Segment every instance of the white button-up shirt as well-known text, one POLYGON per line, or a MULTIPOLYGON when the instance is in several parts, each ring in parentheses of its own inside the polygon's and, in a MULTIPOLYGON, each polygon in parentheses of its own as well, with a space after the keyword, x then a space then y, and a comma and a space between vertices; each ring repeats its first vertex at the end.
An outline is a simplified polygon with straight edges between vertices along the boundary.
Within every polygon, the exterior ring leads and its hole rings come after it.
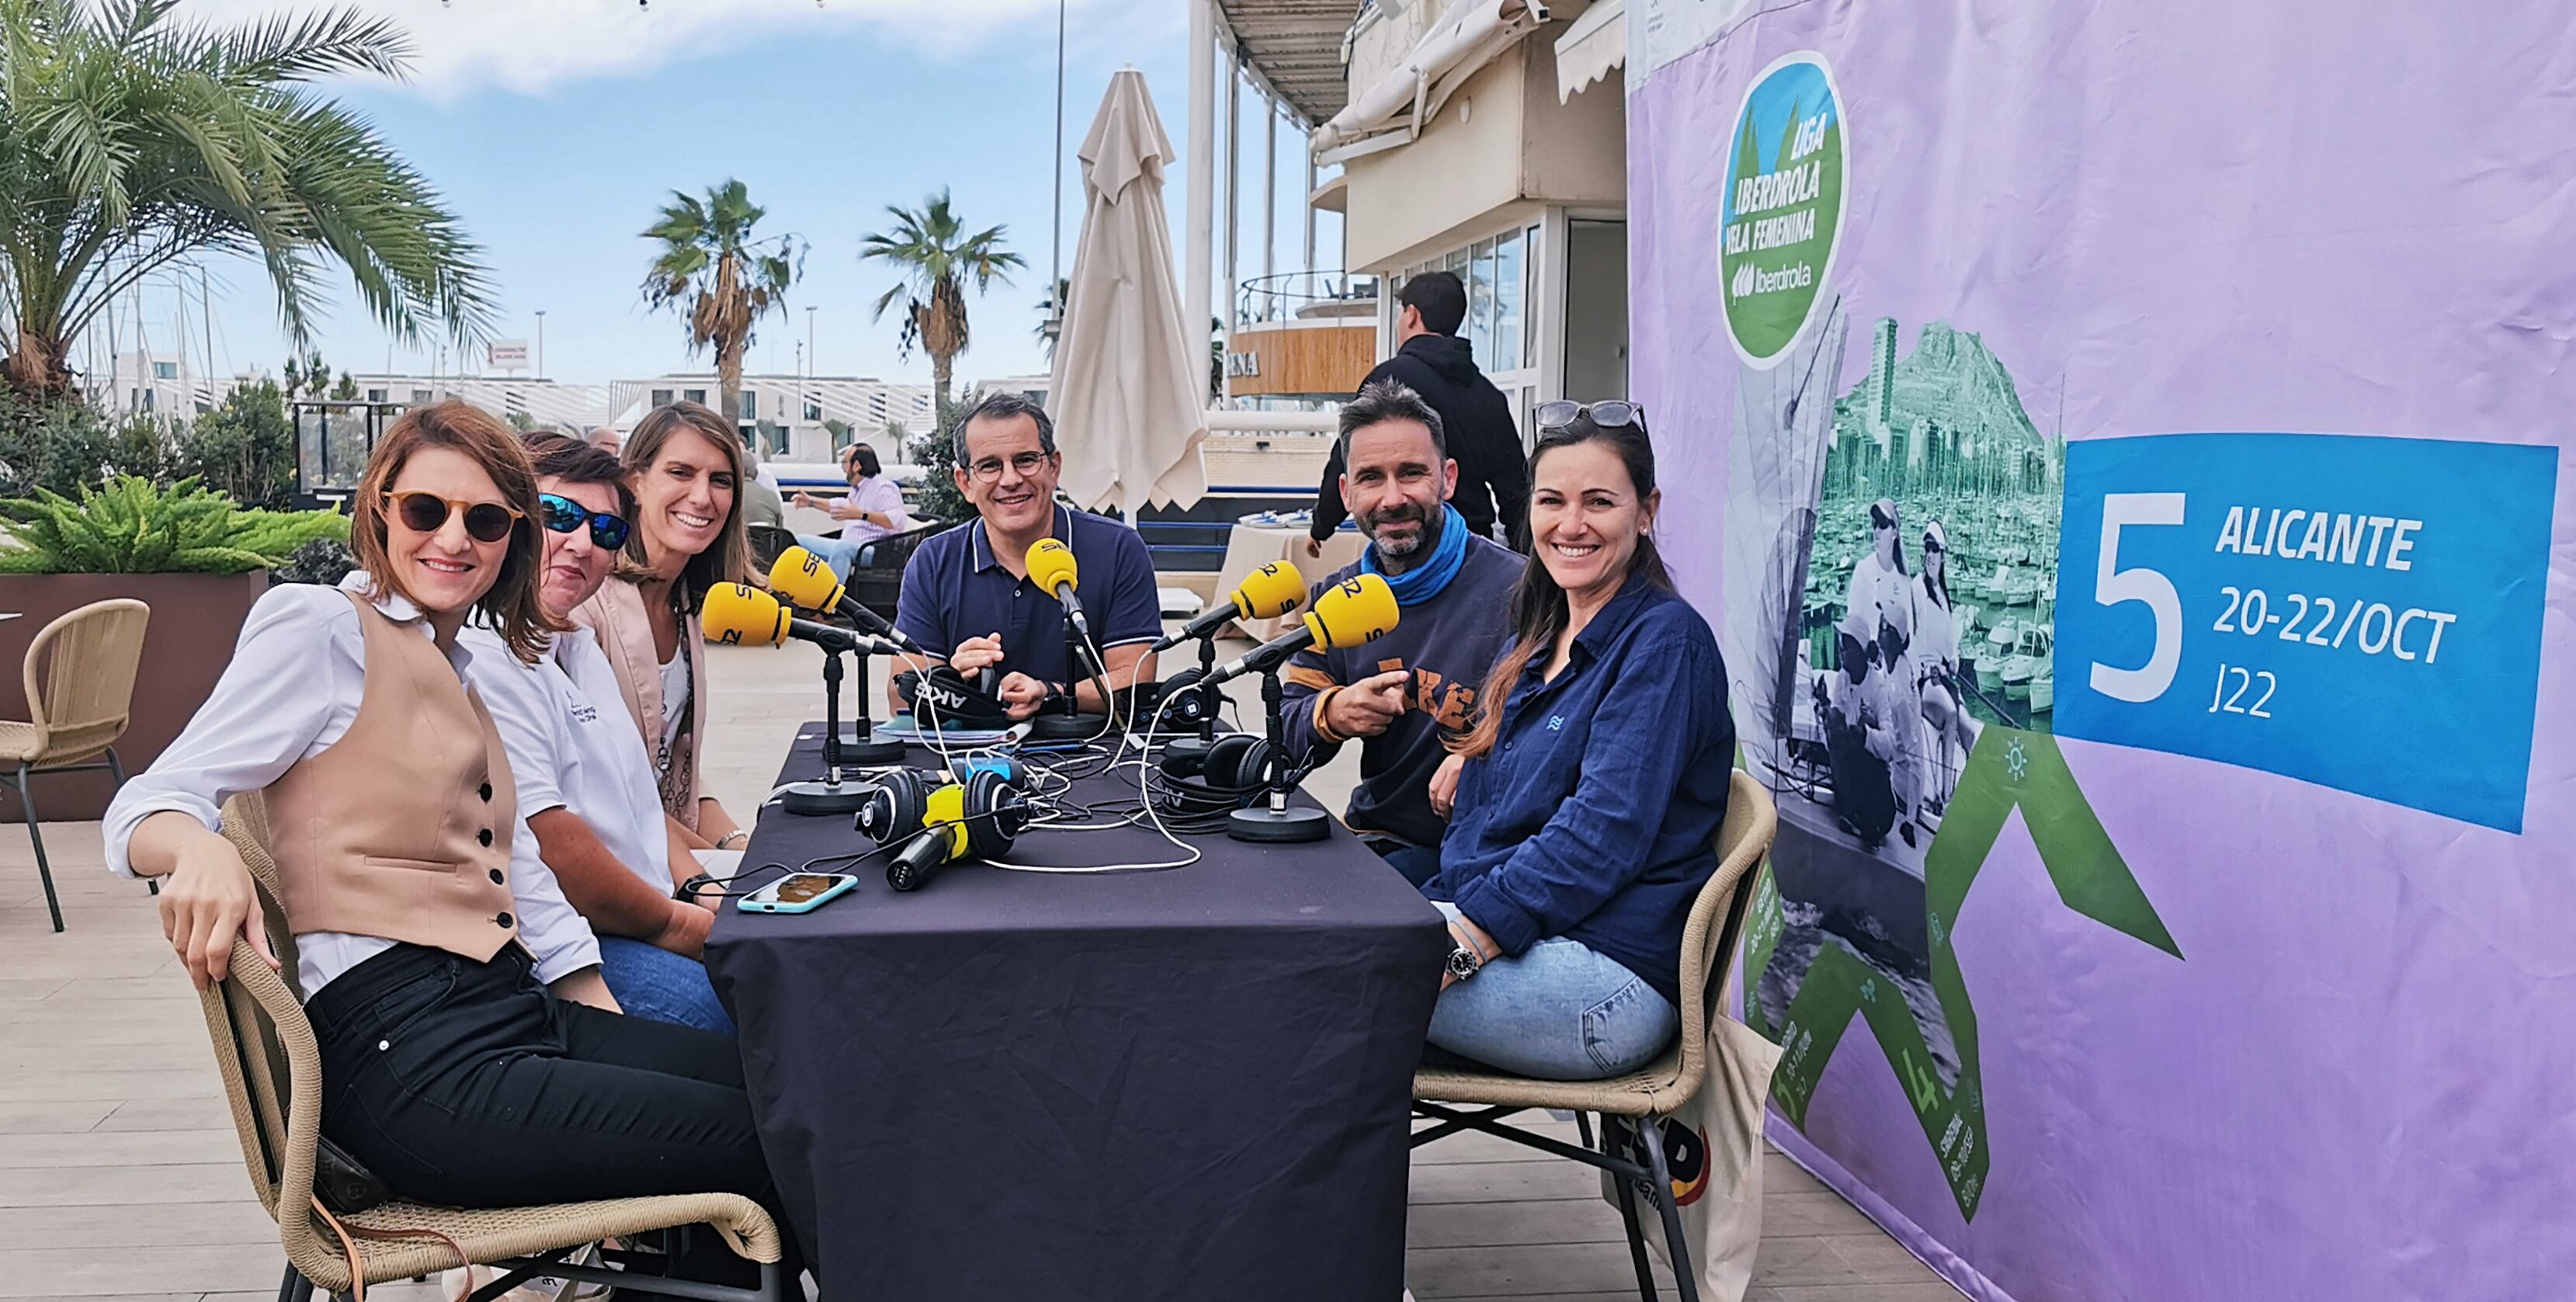
POLYGON ((478 627, 465 630, 459 642, 475 651, 471 676, 492 715, 509 756, 522 817, 562 807, 586 823, 618 861, 661 894, 673 890, 665 819, 651 760, 640 743, 612 666, 589 628, 557 634, 534 666, 511 658, 494 632, 478 627))
MULTIPOLYGON (((120 789, 103 818, 105 857, 112 872, 134 877, 127 851, 135 827, 147 816, 164 810, 185 813, 212 831, 221 831, 220 806, 233 795, 264 789, 294 764, 321 753, 345 735, 356 719, 364 693, 364 632, 354 607, 334 591, 317 585, 283 584, 263 594, 246 619, 229 662, 207 701, 158 760, 120 789)), ((511 878, 521 941, 535 958, 538 978, 548 982, 601 962, 596 939, 541 860, 523 818, 513 832, 511 878)), ((312 931, 297 936, 299 985, 307 999, 339 975, 396 943, 386 938, 312 931)), ((417 607, 397 595, 372 599, 379 612, 423 636, 431 634, 417 607)), ((448 658, 467 682, 472 655, 461 642, 448 658)), ((352 572, 340 588, 367 593, 366 576, 352 572)))

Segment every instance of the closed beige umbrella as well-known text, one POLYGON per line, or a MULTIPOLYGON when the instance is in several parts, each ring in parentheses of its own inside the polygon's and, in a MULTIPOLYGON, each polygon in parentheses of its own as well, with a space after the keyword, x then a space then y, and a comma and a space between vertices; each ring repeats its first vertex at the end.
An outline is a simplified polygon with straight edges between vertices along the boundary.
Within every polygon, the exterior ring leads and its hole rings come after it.
POLYGON ((1065 460, 1061 488, 1085 507, 1116 506, 1131 519, 1145 505, 1195 504, 1207 488, 1198 446, 1206 437, 1206 339, 1186 328, 1162 193, 1166 168, 1177 160, 1139 72, 1129 69, 1115 74, 1079 153, 1086 201, 1048 397, 1065 460))

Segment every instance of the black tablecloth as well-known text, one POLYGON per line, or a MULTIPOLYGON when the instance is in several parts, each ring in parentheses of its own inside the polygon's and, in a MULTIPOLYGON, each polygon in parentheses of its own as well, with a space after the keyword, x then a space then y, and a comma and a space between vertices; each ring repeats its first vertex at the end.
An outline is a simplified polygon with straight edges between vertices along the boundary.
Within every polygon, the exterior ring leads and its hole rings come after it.
MULTIPOLYGON (((832 1300, 1047 1299, 1391 1302, 1400 1295, 1411 1083, 1448 944, 1439 916, 1403 879, 1337 825, 1328 842, 1264 847, 1203 835, 1197 865, 1165 872, 1057 877, 956 863, 916 893, 890 892, 878 858, 860 869, 860 889, 804 916, 721 912, 705 954, 716 986, 737 1019, 751 1095, 789 1214, 832 1300)), ((1168 861, 1181 853, 1149 828, 1077 832, 1036 829, 1019 838, 1012 860, 1059 865, 1168 861)), ((845 818, 799 817, 764 809, 744 864, 785 863, 866 847, 845 818)), ((1105 802, 1137 794, 1133 768, 1078 783, 1065 800, 1105 802)), ((819 775, 819 724, 804 726, 781 781, 819 775)))

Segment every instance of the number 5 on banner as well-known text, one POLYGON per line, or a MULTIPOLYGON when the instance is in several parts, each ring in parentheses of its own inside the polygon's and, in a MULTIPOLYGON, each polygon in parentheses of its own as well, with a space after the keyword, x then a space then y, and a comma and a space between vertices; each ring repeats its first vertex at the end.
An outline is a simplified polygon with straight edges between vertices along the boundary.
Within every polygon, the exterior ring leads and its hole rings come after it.
POLYGON ((2092 689, 2118 700, 2140 704, 2161 697, 2175 677, 2181 656, 2182 616, 2178 592, 2167 575, 2149 568, 2119 569, 2116 555, 2122 526, 2179 525, 2184 521, 2185 495, 2181 493, 2117 493, 2104 495, 2094 601, 2103 607, 2143 601, 2154 618, 2154 644, 2146 664, 2139 668, 2121 668, 2094 662, 2089 669, 2092 689))

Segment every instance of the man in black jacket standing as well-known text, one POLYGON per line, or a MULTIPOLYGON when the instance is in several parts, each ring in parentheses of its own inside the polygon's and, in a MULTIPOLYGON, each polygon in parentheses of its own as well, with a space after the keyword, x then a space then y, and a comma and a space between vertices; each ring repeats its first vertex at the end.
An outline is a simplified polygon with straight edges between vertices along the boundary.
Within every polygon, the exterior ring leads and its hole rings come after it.
MULTIPOLYGON (((1369 372, 1361 387, 1391 380, 1421 396, 1441 418, 1448 456, 1458 464, 1458 481, 1452 502, 1474 536, 1492 538, 1498 518, 1508 532, 1503 537, 1516 549, 1526 548, 1529 483, 1523 446, 1507 398, 1476 367, 1468 341, 1457 335, 1467 309, 1465 288, 1456 273, 1438 270, 1411 277, 1399 292, 1398 352, 1369 372)), ((1339 444, 1324 469, 1306 551, 1312 558, 1349 515, 1339 485, 1346 468, 1339 444)))

